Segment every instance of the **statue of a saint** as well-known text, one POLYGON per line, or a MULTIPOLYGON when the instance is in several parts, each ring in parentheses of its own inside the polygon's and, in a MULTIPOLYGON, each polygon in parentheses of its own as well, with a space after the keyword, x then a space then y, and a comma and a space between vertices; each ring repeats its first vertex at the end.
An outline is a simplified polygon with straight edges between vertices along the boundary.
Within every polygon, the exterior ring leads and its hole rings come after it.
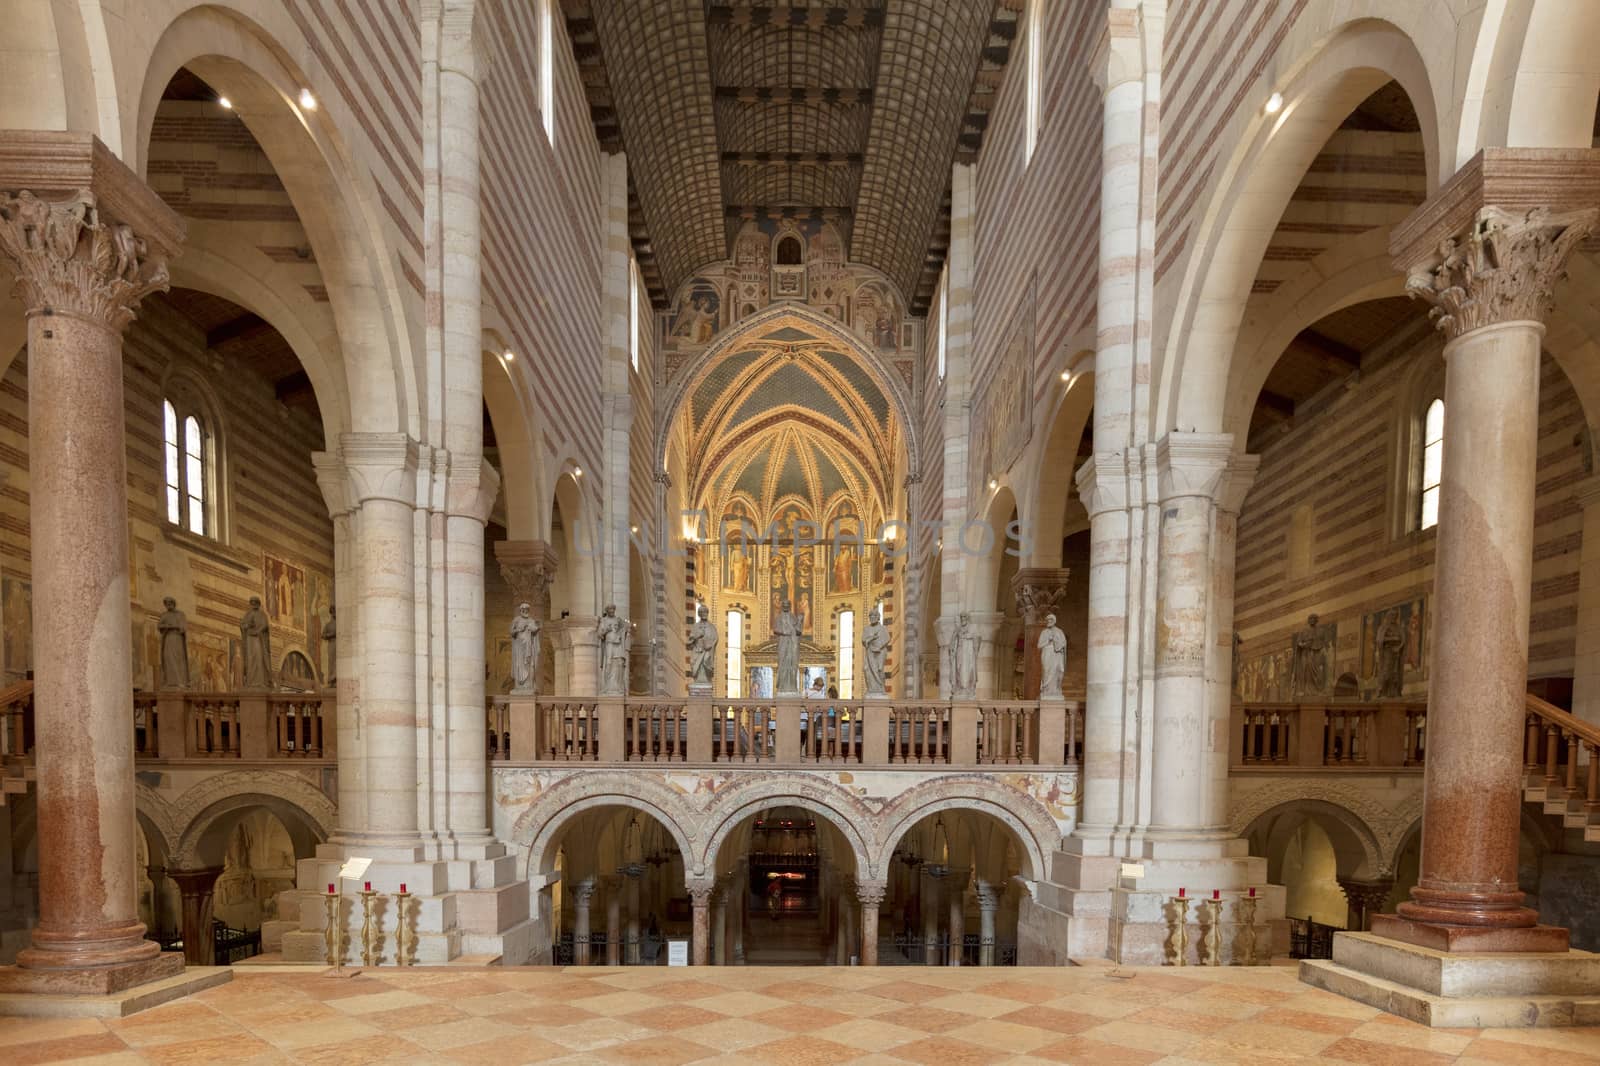
POLYGON ((249 607, 239 622, 243 648, 243 687, 247 689, 264 689, 272 687, 273 672, 270 644, 270 624, 261 606, 260 597, 252 596, 249 600, 249 607))
POLYGON ((616 616, 616 605, 610 604, 605 607, 596 629, 599 645, 599 695, 604 696, 625 696, 627 691, 627 670, 628 662, 627 641, 629 628, 626 621, 616 616))
POLYGON ((690 662, 690 688, 709 690, 713 681, 715 662, 715 652, 719 638, 718 630, 709 620, 709 608, 704 604, 700 604, 697 612, 698 620, 690 627, 687 646, 690 662))
POLYGON ((166 689, 187 689, 190 683, 186 637, 187 627, 186 616, 179 610, 173 597, 166 597, 163 601, 165 612, 158 618, 157 627, 160 634, 161 664, 160 687, 166 689))
POLYGON ((1068 641, 1066 635, 1056 624, 1056 616, 1052 613, 1046 615, 1045 626, 1041 631, 1037 641, 1040 663, 1040 700, 1060 700, 1064 698, 1062 690, 1068 641))
POLYGON ((1308 616, 1306 628, 1296 633, 1293 639, 1293 655, 1291 667, 1291 690, 1295 699, 1305 695, 1317 695, 1326 691, 1328 677, 1327 660, 1324 653, 1327 643, 1319 628, 1319 616, 1314 613, 1308 616))
POLYGON ((1391 608, 1386 614, 1376 633, 1378 696, 1382 698, 1398 698, 1402 695, 1403 679, 1403 665, 1402 656, 1407 637, 1405 627, 1400 623, 1398 609, 1391 608))
POLYGON ((979 637, 968 612, 961 612, 949 648, 951 698, 964 699, 974 698, 976 693, 979 637))
POLYGON ((524 602, 520 605, 510 627, 512 668, 512 695, 531 695, 537 692, 542 623, 531 616, 530 604, 524 602))
POLYGON ((885 663, 892 641, 889 629, 881 623, 879 610, 874 609, 869 613, 867 626, 862 633, 864 651, 866 698, 887 698, 885 663))
POLYGON ((331 604, 328 609, 329 614, 328 619, 322 628, 321 638, 325 646, 327 664, 325 674, 325 683, 329 686, 333 686, 336 681, 336 651, 337 647, 336 608, 331 604))
POLYGON ((772 626, 777 645, 777 666, 775 684, 776 694, 780 696, 800 696, 799 644, 803 625, 801 616, 793 612, 790 601, 784 597, 772 626))

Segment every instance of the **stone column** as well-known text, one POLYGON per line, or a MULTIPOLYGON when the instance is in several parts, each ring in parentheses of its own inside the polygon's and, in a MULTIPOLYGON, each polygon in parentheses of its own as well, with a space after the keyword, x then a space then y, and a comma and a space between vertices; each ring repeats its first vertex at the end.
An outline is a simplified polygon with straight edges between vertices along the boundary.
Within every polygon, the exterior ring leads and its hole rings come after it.
POLYGON ((732 920, 733 931, 731 937, 731 963, 737 965, 743 965, 745 961, 744 936, 749 914, 749 877, 747 861, 742 861, 735 871, 729 890, 733 895, 734 905, 732 920))
POLYGON ((564 695, 581 696, 595 696, 599 691, 599 675, 598 636, 596 630, 599 618, 592 616, 569 616, 565 624, 565 640, 569 657, 568 690, 564 695))
POLYGON ((590 912, 592 897, 596 887, 596 879, 591 875, 575 883, 572 887, 572 899, 574 915, 574 964, 580 966, 590 965, 591 959, 590 943, 591 929, 591 916, 590 912))
MULTIPOLYGON (((356 509, 355 542, 360 592, 358 609, 363 658, 359 668, 357 713, 365 747, 365 826, 357 832, 341 825, 341 837, 364 848, 362 855, 405 861, 419 844, 418 775, 418 716, 415 626, 414 518, 418 447, 404 434, 346 433, 338 443, 352 504, 356 509)), ((484 715, 480 704, 476 715, 481 728, 484 715)))
POLYGON ((969 869, 952 867, 947 876, 948 919, 950 946, 947 962, 948 966, 960 966, 962 962, 965 912, 966 888, 971 873, 969 869))
POLYGON ((938 933, 940 921, 940 887, 945 873, 929 864, 922 867, 921 915, 925 965, 936 966, 941 962, 938 947, 938 933))
POLYGON ((857 896, 860 906, 860 966, 878 966, 880 907, 887 893, 887 886, 882 883, 862 883, 858 885, 857 896))
MULTIPOLYGON (((1575 645, 1572 713, 1590 723, 1600 725, 1600 505, 1600 473, 1588 477, 1574 486, 1574 497, 1582 513, 1578 600, 1575 645)), ((1600 454, 1600 440, 1590 439, 1589 448, 1600 454)))
POLYGON ((167 868, 159 865, 149 865, 146 872, 152 883, 152 901, 150 932, 158 936, 164 933, 162 908, 163 884, 167 876, 167 868))
POLYGON ((202 966, 215 965, 212 933, 213 899, 214 885, 224 869, 220 866, 191 870, 172 870, 168 872, 181 893, 181 933, 183 941, 183 955, 187 965, 202 966))
POLYGON ((998 642, 1000 632, 1005 622, 1005 615, 999 611, 971 611, 970 615, 973 628, 979 639, 976 692, 979 699, 998 698, 1009 699, 1011 690, 1009 664, 1009 657, 1002 657, 999 653, 998 642))
POLYGON ((364 661, 362 631, 358 623, 360 562, 356 547, 357 501, 353 500, 343 462, 336 451, 312 453, 313 468, 334 527, 334 593, 336 612, 342 628, 336 644, 335 745, 338 766, 337 783, 338 838, 366 829, 366 763, 365 732, 359 719, 358 698, 364 661))
POLYGON ((978 879, 976 883, 976 892, 980 916, 980 941, 979 966, 993 966, 996 962, 996 916, 1005 887, 978 879))
POLYGON ((622 879, 619 874, 605 878, 606 900, 606 966, 617 966, 622 964, 622 879))
POLYGON ((710 939, 711 931, 710 910, 711 900, 715 887, 714 883, 709 881, 690 882, 688 889, 692 905, 692 941, 691 945, 692 965, 699 966, 706 966, 710 964, 710 939))
POLYGON ((1046 614, 1057 614, 1060 627, 1066 629, 1065 619, 1060 618, 1060 606, 1065 597, 1070 570, 1064 567, 1052 568, 1027 568, 1019 570, 1011 581, 1010 591, 1015 601, 1022 623, 1024 674, 1023 699, 1038 700, 1040 693, 1040 663, 1037 645, 1039 633, 1043 630, 1046 614))
POLYGON ((29 428, 38 826, 39 831, 39 921, 14 970, 0 971, 0 991, 105 993, 181 973, 182 959, 162 956, 138 919, 133 744, 128 697, 132 686, 122 334, 144 295, 167 287, 167 260, 176 254, 184 232, 180 220, 103 145, 87 134, 8 131, 0 141, 0 260, 16 278, 15 291, 28 317, 29 428))
POLYGON ((622 868, 618 871, 625 880, 626 903, 625 962, 629 965, 639 965, 641 961, 641 882, 645 867, 635 863, 622 868))
POLYGON ((727 886, 725 878, 718 878, 711 901, 710 924, 710 955, 711 965, 726 966, 728 961, 727 940, 727 886))
POLYGON ((1213 727, 1206 684, 1214 577, 1212 549, 1216 499, 1232 456, 1232 437, 1228 434, 1172 433, 1159 442, 1157 460, 1162 516, 1158 547, 1154 730, 1152 740, 1152 837, 1221 839, 1226 832, 1226 730, 1213 727))
POLYGON ((1435 573, 1435 627, 1420 878, 1396 916, 1378 916, 1372 930, 1385 936, 1445 951, 1566 950, 1567 930, 1540 926, 1517 885, 1538 421, 1540 347, 1553 290, 1571 250, 1595 228, 1595 208, 1554 215, 1542 209, 1507 211, 1491 204, 1462 219, 1451 213, 1412 237, 1413 220, 1397 232, 1391 246, 1408 272, 1408 289, 1433 304, 1433 315, 1446 337, 1445 430, 1435 573))
POLYGON ((1383 905, 1394 888, 1393 877, 1366 880, 1353 878, 1338 878, 1338 883, 1348 902, 1349 908, 1347 928, 1353 931, 1367 931, 1370 927, 1372 918, 1382 912, 1383 905))

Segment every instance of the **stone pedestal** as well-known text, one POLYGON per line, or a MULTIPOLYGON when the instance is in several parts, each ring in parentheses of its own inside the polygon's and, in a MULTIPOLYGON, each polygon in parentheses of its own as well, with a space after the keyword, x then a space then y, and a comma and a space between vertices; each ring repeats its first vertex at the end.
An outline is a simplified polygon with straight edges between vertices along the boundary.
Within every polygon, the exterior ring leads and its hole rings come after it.
POLYGON ((28 317, 29 435, 31 477, 39 886, 39 921, 15 968, 0 969, 0 991, 105 995, 182 974, 184 962, 146 939, 137 911, 133 742, 128 694, 132 686, 122 335, 144 295, 167 287, 167 264, 183 238, 182 222, 111 151, 88 134, 7 130, 0 142, 0 257, 28 317))
POLYGON ((209 966, 214 964, 213 940, 211 926, 213 911, 213 894, 216 881, 223 871, 222 866, 194 870, 170 870, 169 874, 179 889, 182 909, 180 926, 184 948, 184 958, 189 965, 209 966))

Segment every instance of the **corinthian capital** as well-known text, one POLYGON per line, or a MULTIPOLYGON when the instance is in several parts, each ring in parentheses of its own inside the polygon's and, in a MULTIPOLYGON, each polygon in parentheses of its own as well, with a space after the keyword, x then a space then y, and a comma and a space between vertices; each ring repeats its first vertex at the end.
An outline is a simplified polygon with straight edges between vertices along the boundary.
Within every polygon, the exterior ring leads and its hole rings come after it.
POLYGON ((1449 340, 1483 327, 1511 321, 1542 321, 1554 304, 1553 288, 1565 275, 1566 261, 1573 248, 1594 230, 1599 209, 1591 208, 1559 212, 1542 207, 1511 211, 1490 204, 1479 209, 1466 231, 1443 238, 1435 256, 1412 267, 1407 277, 1407 290, 1432 304, 1430 315, 1449 340))

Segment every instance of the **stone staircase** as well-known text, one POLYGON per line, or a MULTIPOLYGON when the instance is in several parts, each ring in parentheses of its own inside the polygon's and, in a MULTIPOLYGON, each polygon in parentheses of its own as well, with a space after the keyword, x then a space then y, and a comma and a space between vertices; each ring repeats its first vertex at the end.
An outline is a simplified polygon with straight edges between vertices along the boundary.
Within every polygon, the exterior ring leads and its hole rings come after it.
POLYGON ((1526 699, 1528 713, 1525 739, 1523 799, 1550 815, 1560 818, 1564 828, 1580 834, 1585 842, 1600 843, 1600 727, 1580 719, 1531 694, 1526 699))
POLYGON ((25 746, 32 714, 34 681, 24 680, 0 690, 0 806, 7 805, 10 796, 26 794, 38 778, 32 752, 25 746))

